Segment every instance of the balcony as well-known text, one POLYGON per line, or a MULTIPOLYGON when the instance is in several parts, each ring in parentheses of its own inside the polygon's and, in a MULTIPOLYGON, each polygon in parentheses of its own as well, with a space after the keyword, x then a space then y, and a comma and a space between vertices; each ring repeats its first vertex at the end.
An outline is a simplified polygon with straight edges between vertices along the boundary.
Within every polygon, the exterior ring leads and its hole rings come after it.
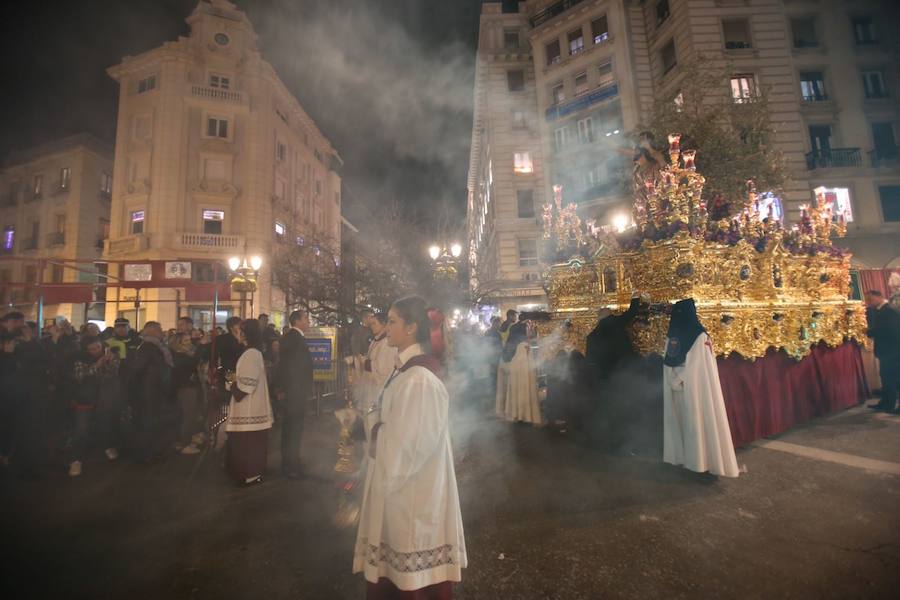
POLYGON ((818 150, 807 153, 806 156, 807 166, 809 170, 824 168, 861 167, 862 165, 861 153, 859 148, 834 148, 825 150, 818 150))
POLYGON ((900 150, 895 145, 894 147, 876 148, 868 153, 872 167, 876 168, 889 167, 895 167, 900 166, 900 150))
POLYGON ((65 232, 52 232, 47 235, 47 246, 57 246, 65 244, 65 232))
POLYGON ((191 96, 199 98, 227 102, 237 104, 243 104, 247 101, 243 92, 203 86, 191 85, 191 96))
POLYGON ((617 84, 613 84, 599 88, 591 92, 578 97, 568 102, 552 106, 545 111, 545 116, 546 120, 551 121, 567 116, 588 107, 598 103, 618 96, 618 88, 617 84))
POLYGON ((149 240, 145 234, 134 234, 116 239, 110 239, 108 243, 108 254, 113 255, 118 254, 122 254, 141 251, 150 247, 149 240))
POLYGON ((560 0, 534 15, 531 19, 531 25, 535 28, 561 14, 584 1, 585 0, 560 0))
POLYGON ((182 249, 189 250, 235 250, 243 247, 243 241, 242 236, 198 233, 181 233, 176 235, 176 245, 182 249))

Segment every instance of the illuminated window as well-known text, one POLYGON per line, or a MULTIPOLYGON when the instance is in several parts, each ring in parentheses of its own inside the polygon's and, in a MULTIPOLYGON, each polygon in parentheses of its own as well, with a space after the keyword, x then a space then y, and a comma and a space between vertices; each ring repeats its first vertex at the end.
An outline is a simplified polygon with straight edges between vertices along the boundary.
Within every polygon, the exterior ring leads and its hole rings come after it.
POLYGON ((15 237, 15 227, 6 227, 4 231, 3 238, 3 249, 6 251, 11 251, 14 249, 15 237))
POLYGON ((33 182, 33 197, 40 197, 42 193, 42 183, 43 179, 42 175, 35 175, 33 182))
POLYGON ((280 222, 276 221, 274 224, 274 231, 276 238, 279 242, 283 241, 285 234, 286 230, 284 224, 280 222))
POLYGON ((532 160, 529 152, 514 153, 514 172, 524 174, 533 172, 532 160))
POLYGON ((67 166, 60 169, 60 180, 59 185, 60 189, 66 189, 69 187, 70 179, 70 170, 67 166))
POLYGON ((782 202, 780 198, 771 192, 764 192, 757 195, 756 208, 760 221, 768 218, 773 220, 782 221, 784 216, 782 202))
POLYGON ((849 188, 843 187, 834 187, 832 188, 821 186, 814 189, 817 204, 820 209, 831 209, 833 220, 837 220, 842 213, 846 222, 853 222, 853 214, 849 188))
POLYGON ((131 211, 131 234, 139 234, 143 233, 144 229, 145 215, 145 211, 141 210, 137 211, 131 211))
POLYGON ((608 23, 607 16, 606 15, 594 20, 591 25, 594 44, 600 44, 608 40, 609 36, 608 23))
POLYGON ((822 72, 800 72, 800 78, 802 99, 807 102, 811 102, 826 101, 828 98, 824 84, 824 76, 822 72))
POLYGON ((755 79, 755 75, 744 73, 733 75, 730 80, 732 96, 735 103, 744 103, 752 101, 757 94, 757 88, 755 79))
POLYGON ((202 211, 203 228, 203 232, 207 234, 222 234, 224 218, 224 211, 220 210, 212 210, 206 209, 202 211))

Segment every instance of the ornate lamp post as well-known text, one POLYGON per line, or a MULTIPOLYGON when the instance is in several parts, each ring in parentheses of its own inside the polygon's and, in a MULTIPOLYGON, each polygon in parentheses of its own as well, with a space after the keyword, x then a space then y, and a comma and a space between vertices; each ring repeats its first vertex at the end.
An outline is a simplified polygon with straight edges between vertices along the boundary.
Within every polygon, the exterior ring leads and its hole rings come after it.
POLYGON ((439 245, 434 243, 429 249, 429 255, 432 259, 434 272, 436 276, 449 279, 458 277, 458 262, 462 252, 462 247, 458 242, 454 242, 448 245, 446 244, 439 245))
POLYGON ((251 294, 250 316, 252 319, 253 309, 253 295, 257 289, 257 283, 259 271, 262 264, 262 258, 257 255, 248 258, 245 254, 243 257, 233 256, 228 261, 228 265, 231 272, 231 279, 230 283, 233 290, 240 293, 240 307, 241 319, 246 318, 245 311, 245 302, 247 292, 251 294))

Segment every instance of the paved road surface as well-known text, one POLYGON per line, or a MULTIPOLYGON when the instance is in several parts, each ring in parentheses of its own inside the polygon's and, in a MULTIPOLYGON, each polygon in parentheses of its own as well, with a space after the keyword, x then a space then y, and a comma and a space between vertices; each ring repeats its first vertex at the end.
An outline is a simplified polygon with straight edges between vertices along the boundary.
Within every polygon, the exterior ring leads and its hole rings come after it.
MULTIPOLYGON (((736 480, 708 482, 659 463, 653 450, 611 457, 574 443, 572 436, 503 423, 471 413, 455 415, 454 438, 470 565, 455 593, 461 599, 736 598, 888 598, 900 591, 900 419, 855 408, 740 451, 737 458, 748 472, 736 480)), ((146 466, 90 460, 81 479, 68 479, 62 470, 31 484, 0 476, 0 596, 4 598, 176 598, 357 599, 365 596, 360 578, 349 573, 355 531, 334 529, 335 492, 331 479, 337 435, 337 420, 322 417, 308 420, 305 447, 312 478, 300 482, 273 477, 257 488, 240 489, 230 485, 213 455, 192 476, 198 457, 174 456, 160 465, 146 466)))

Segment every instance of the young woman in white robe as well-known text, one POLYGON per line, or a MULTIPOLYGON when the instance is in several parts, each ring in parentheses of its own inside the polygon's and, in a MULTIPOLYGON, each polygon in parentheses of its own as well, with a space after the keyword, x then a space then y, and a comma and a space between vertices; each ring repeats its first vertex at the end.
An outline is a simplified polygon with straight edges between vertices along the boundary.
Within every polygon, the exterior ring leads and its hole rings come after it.
POLYGON ((664 367, 664 461, 696 472, 736 478, 739 472, 719 379, 716 358, 708 335, 698 319, 694 299, 686 299, 676 303, 672 311, 664 367))
POLYGON ((435 373, 440 370, 437 360, 423 353, 429 342, 429 330, 425 302, 420 298, 404 298, 390 308, 387 327, 387 342, 398 350, 397 362, 376 403, 377 421, 371 432, 370 452, 353 563, 353 572, 363 572, 367 583, 367 598, 451 598, 452 582, 459 581, 467 560, 449 430, 447 389, 435 373))
POLYGON ((238 483, 251 484, 261 482, 267 463, 268 433, 274 422, 269 395, 264 359, 260 349, 263 343, 261 327, 257 319, 248 319, 241 325, 247 346, 237 362, 235 380, 231 385, 231 396, 226 427, 228 434, 226 464, 231 475, 238 483))

